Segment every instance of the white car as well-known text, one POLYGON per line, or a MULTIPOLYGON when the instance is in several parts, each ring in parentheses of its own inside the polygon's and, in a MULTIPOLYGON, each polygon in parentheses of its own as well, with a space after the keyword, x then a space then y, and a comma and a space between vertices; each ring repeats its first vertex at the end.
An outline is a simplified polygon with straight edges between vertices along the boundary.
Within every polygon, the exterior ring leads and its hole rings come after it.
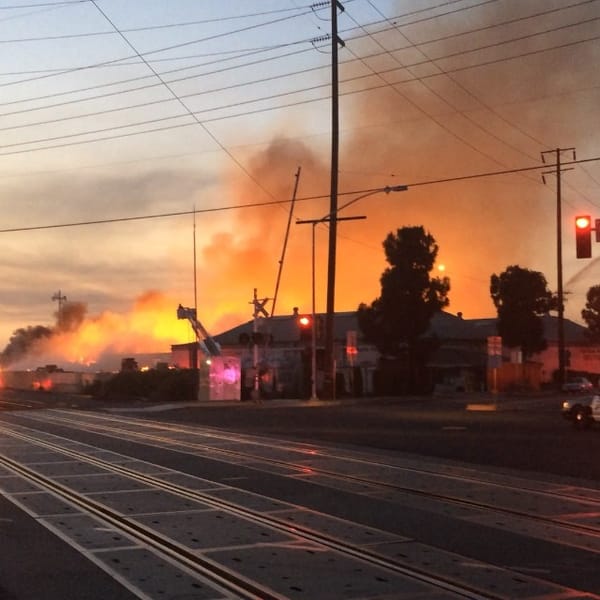
POLYGON ((600 422, 600 395, 585 395, 567 399, 563 401, 562 408, 562 414, 565 419, 572 421, 573 425, 582 429, 587 428, 597 422, 600 422))

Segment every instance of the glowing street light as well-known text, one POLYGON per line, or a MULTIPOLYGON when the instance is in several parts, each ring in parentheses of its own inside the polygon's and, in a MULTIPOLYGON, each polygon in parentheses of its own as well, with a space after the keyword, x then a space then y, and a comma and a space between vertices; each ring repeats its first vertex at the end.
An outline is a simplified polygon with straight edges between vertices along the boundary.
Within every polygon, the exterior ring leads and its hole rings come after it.
MULTIPOLYGON (((334 318, 335 310, 334 306, 335 288, 335 238, 334 243, 330 245, 328 268, 327 303, 325 325, 325 383, 326 393, 331 389, 331 398, 335 398, 335 368, 334 345, 334 318)), ((315 319, 315 228, 317 224, 335 221, 365 219, 365 216, 349 217, 338 217, 338 212, 367 197, 380 193, 400 192, 408 190, 408 186, 404 185, 395 186, 387 186, 370 190, 340 206, 337 210, 324 216, 320 219, 312 220, 298 220, 295 224, 312 224, 312 304, 313 324, 315 319)), ((316 338, 313 326, 312 353, 312 374, 311 399, 316 398, 316 338)), ((337 229, 333 226, 330 231, 330 235, 337 229)))

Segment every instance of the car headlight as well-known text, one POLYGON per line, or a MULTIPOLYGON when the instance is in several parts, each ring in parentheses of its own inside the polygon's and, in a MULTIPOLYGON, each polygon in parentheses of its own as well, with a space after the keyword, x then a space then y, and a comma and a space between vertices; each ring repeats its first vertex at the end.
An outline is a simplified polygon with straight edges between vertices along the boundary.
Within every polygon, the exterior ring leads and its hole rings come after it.
POLYGON ((563 410, 570 410, 571 406, 569 401, 564 401, 562 405, 563 410))

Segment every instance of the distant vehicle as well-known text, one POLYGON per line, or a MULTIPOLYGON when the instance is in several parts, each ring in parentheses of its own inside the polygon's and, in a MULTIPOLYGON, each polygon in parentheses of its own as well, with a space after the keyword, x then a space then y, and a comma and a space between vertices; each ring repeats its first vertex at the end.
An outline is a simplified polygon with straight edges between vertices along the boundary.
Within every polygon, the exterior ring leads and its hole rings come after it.
POLYGON ((563 392, 580 393, 590 393, 593 389, 593 385, 587 378, 583 377, 576 377, 569 380, 563 384, 562 389, 563 392))
POLYGON ((588 428, 595 423, 600 422, 600 395, 583 395, 564 400, 562 406, 562 414, 564 418, 571 421, 574 426, 583 429, 588 428))

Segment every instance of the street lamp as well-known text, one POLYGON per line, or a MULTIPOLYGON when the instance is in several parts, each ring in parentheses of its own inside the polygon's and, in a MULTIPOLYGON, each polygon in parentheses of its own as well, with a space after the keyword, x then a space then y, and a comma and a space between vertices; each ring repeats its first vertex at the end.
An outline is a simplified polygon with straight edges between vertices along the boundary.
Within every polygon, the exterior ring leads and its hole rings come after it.
MULTIPOLYGON (((320 223, 344 220, 363 219, 367 217, 337 217, 338 212, 365 198, 375 194, 406 191, 409 187, 405 185, 398 185, 394 186, 387 186, 370 190, 351 200, 339 207, 332 213, 325 215, 320 219, 297 221, 296 224, 312 224, 312 304, 313 324, 312 357, 312 383, 311 396, 316 399, 316 343, 314 327, 315 317, 315 226, 320 223)), ((334 345, 334 316, 335 312, 334 305, 335 283, 335 239, 332 253, 332 244, 330 244, 328 270, 327 304, 325 326, 325 385, 326 391, 331 390, 331 398, 335 399, 335 368, 334 345)))
MULTIPOLYGON (((312 313, 311 351, 311 400, 317 400, 316 385, 316 313, 315 290, 315 231, 316 225, 329 221, 329 214, 321 219, 309 220, 297 220, 295 224, 311 224, 312 226, 312 313)), ((356 216, 352 217, 338 217, 337 221, 359 220, 366 219, 366 216, 356 216)))

